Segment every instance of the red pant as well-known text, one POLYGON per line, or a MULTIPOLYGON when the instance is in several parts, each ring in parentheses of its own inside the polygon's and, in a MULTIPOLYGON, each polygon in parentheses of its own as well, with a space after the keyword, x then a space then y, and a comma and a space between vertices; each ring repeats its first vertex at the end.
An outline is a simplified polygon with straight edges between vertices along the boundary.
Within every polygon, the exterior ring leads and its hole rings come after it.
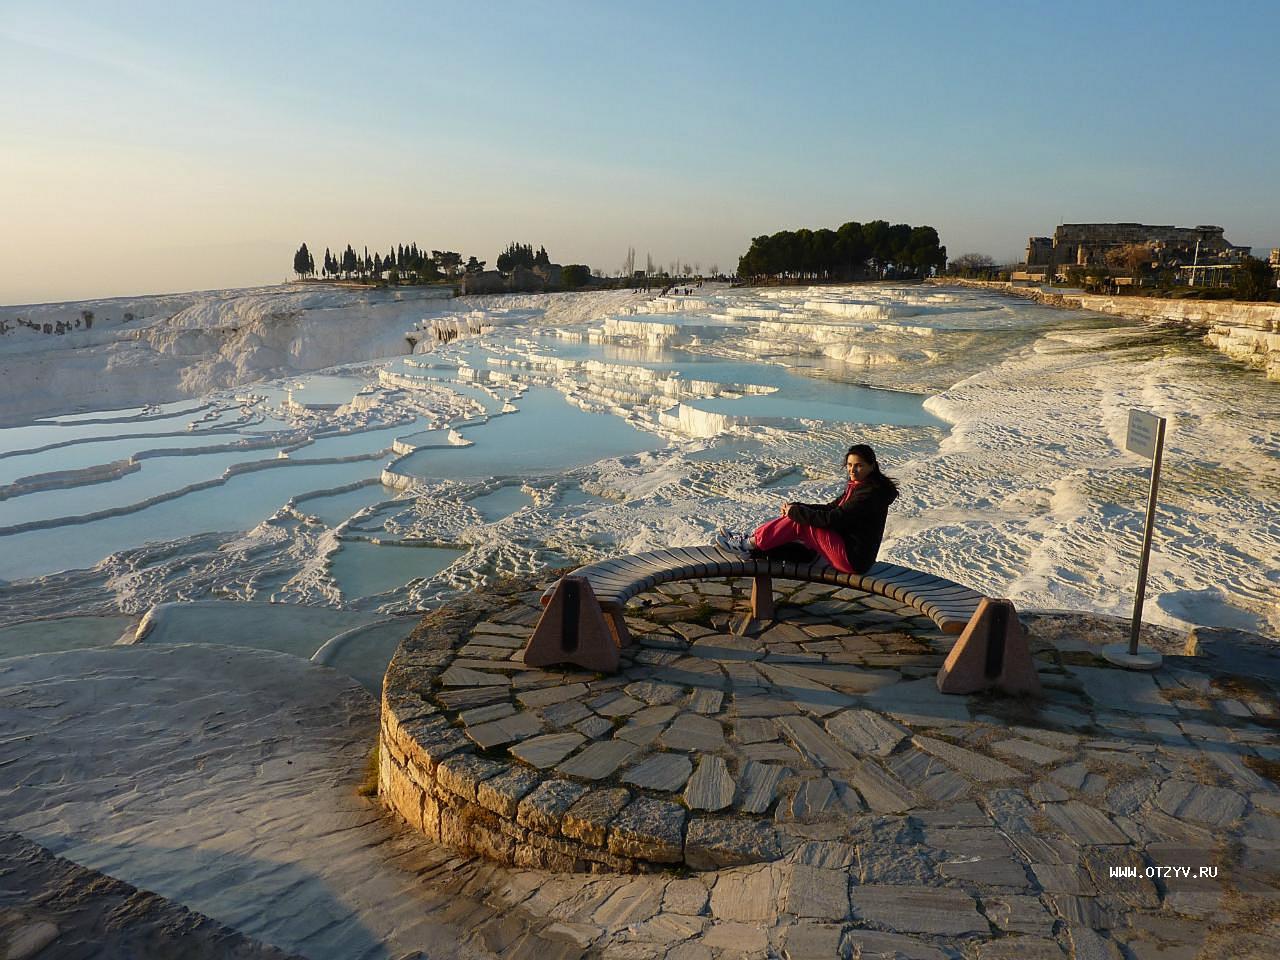
POLYGON ((798 523, 786 517, 780 517, 760 525, 752 534, 756 548, 766 552, 789 543, 798 542, 822 554, 833 567, 844 573, 853 573, 842 537, 832 531, 798 523))

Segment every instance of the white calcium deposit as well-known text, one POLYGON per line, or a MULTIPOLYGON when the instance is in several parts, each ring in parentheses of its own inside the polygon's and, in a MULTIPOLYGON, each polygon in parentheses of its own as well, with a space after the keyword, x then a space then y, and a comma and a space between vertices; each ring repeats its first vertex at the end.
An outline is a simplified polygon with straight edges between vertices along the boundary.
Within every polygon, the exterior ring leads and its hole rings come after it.
POLYGON ((852 442, 871 442, 904 494, 891 513, 882 557, 945 576, 1029 608, 1072 608, 1127 616, 1132 605, 1149 464, 1123 449, 1128 409, 1150 410, 1170 421, 1145 616, 1154 623, 1227 625, 1280 634, 1280 448, 1280 385, 1223 358, 1182 330, 1058 310, 978 292, 914 287, 700 289, 685 297, 615 291, 427 300, 413 290, 367 292, 310 285, 0 311, 0 316, 73 318, 92 309, 95 325, 56 337, 24 329, 0 338, 7 429, 0 431, 0 579, 0 619, 11 622, 76 613, 142 613, 158 602, 216 598, 299 603, 384 613, 422 608, 493 578, 651 548, 707 543, 721 524, 744 529, 775 515, 782 500, 826 501, 841 489, 840 454, 852 442), (30 420, 76 409, 93 414, 37 424, 30 420), (184 406, 142 407, 189 397, 184 406))

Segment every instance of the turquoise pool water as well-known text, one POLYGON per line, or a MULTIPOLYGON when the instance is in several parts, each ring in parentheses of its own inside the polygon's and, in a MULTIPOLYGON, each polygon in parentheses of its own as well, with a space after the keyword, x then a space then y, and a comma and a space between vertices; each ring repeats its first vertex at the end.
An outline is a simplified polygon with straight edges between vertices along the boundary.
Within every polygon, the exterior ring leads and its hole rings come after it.
POLYGON ((466 550, 380 544, 358 541, 346 541, 332 559, 330 573, 346 597, 362 597, 376 595, 401 586, 413 579, 429 577, 441 571, 460 556, 466 550))
POLYGON ((191 493, 136 512, 91 522, 0 537, 0 579, 28 578, 62 570, 92 567, 106 555, 150 542, 173 540, 204 531, 240 531, 249 529, 272 514, 296 493, 339 487, 369 477, 375 469, 367 461, 348 464, 292 465, 233 477, 223 485, 191 493))
POLYGON ((487 522, 494 522, 504 518, 532 503, 532 499, 517 486, 504 486, 493 492, 471 500, 470 505, 478 509, 487 522))
POLYGON ((417 477, 461 480, 503 476, 531 476, 562 472, 597 460, 661 448, 665 442, 610 415, 584 411, 570 404, 559 392, 547 388, 531 388, 517 403, 520 413, 500 416, 460 431, 475 446, 421 450, 400 461, 395 468, 399 473, 417 477))

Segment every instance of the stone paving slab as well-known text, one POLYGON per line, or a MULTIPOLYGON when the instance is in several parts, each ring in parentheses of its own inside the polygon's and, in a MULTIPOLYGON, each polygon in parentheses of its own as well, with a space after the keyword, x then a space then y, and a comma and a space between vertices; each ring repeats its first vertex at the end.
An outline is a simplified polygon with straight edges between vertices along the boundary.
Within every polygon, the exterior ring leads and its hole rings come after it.
POLYGON ((896 778, 873 760, 866 760, 858 763, 845 774, 847 781, 857 790, 871 810, 882 813, 903 813, 919 804, 909 789, 896 778))
POLYGON ((983 913, 1002 931, 1042 937, 1050 937, 1054 928, 1055 918, 1036 895, 998 894, 983 898, 983 913))
POLYGON ((1070 754, 1062 750, 1057 749, 1025 739, 1014 739, 997 742, 991 745, 992 751, 1003 756, 1021 759, 1040 766, 1050 765, 1060 763, 1069 758, 1070 754))
POLYGON ((1150 674, 1140 672, 1069 665, 1068 670, 1079 680, 1088 697, 1099 707, 1124 713, 1150 714, 1177 717, 1180 711, 1162 696, 1158 684, 1150 674))
POLYGON ((662 753, 653 755, 632 767, 621 777, 622 782, 647 789, 670 792, 682 789, 692 773, 693 764, 687 755, 671 753, 662 753))
POLYGON ((881 757, 890 755, 902 741, 911 736, 909 729, 873 711, 862 709, 855 709, 845 711, 830 717, 825 722, 826 730, 846 749, 857 755, 870 754, 881 757))
POLYGON ((987 921, 978 911, 974 899, 962 890, 949 888, 900 886, 894 885, 855 885, 849 892, 853 918, 878 924, 895 931, 950 936, 964 936, 987 931, 987 921))
POLYGON ((540 769, 546 769, 554 766, 580 746, 586 739, 580 733, 566 733, 548 734, 523 741, 511 748, 512 755, 522 761, 540 769))
POLYGON ((739 743, 746 744, 777 740, 779 735, 777 726, 772 720, 765 718, 745 718, 733 722, 732 727, 735 738, 739 743))
POLYGON ((684 714, 676 717, 659 738, 662 745, 672 750, 697 751, 714 751, 724 746, 724 732, 720 724, 715 720, 695 714, 684 714))
POLYGON ((1180 780, 1171 780, 1162 785, 1155 799, 1156 805, 1166 813, 1179 819, 1186 819, 1215 826, 1224 826, 1238 819, 1245 810, 1246 804, 1244 797, 1231 790, 1180 780))
POLYGON ((798 917, 837 921, 846 919, 850 912, 849 879, 846 871, 797 864, 792 868, 786 889, 783 907, 786 912, 798 917))
POLYGON ((745 813, 764 813, 769 809, 777 795, 782 780, 789 772, 787 767, 776 764, 746 761, 739 776, 735 806, 745 813))
POLYGON ((967 780, 936 757, 913 747, 888 759, 887 768, 899 781, 925 797, 935 805, 943 805, 969 796, 973 788, 967 780))
POLYGON ((495 721, 467 727, 466 733, 482 750, 503 744, 524 740, 542 731, 543 724, 532 713, 520 713, 511 715, 495 721))
POLYGON ((555 769, 562 775, 596 781, 609 776, 639 753, 639 748, 624 741, 611 740, 591 744, 575 756, 559 764, 555 769))
POLYGON ((485 672, 461 666, 452 666, 441 674, 441 683, 445 686, 472 687, 483 687, 507 685, 511 682, 509 678, 501 674, 485 672))
POLYGON ((1068 801, 1057 803, 1045 803, 1042 808, 1049 818, 1054 821, 1064 834, 1080 845, 1106 844, 1127 844, 1131 841, 1104 813, 1091 806, 1079 801, 1068 801))
POLYGON ((971 750, 931 737, 916 735, 911 739, 915 745, 939 758, 970 779, 982 782, 996 782, 1023 778, 1023 774, 1015 768, 971 750))
POLYGON ((817 765, 831 769, 849 769, 856 765, 856 759, 853 754, 841 747, 812 720, 802 716, 786 716, 778 719, 776 723, 788 740, 804 755, 817 765))
POLYGON ((965 698, 945 695, 939 692, 935 680, 931 677, 885 686, 866 695, 863 699, 864 704, 878 712, 887 714, 899 722, 913 728, 945 726, 957 722, 969 722, 970 712, 965 698))
POLYGON ((580 698, 588 691, 585 683, 571 683, 528 691, 517 694, 516 699, 523 708, 537 708, 580 698))
POLYGON ((731 804, 735 791, 735 784, 723 759, 716 756, 704 756, 700 760, 684 791, 684 801, 690 810, 715 811, 722 810, 731 804))
POLYGON ((818 716, 824 716, 851 705, 855 702, 849 695, 839 692, 828 686, 780 665, 758 664, 757 668, 770 683, 795 705, 795 709, 808 712, 818 716))

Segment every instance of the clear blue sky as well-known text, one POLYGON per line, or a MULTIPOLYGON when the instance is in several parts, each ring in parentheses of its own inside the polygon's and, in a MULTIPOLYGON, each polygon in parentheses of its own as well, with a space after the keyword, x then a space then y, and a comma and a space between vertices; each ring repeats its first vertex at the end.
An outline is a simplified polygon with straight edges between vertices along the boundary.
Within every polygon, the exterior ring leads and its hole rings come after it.
POLYGON ((1125 220, 1184 225, 1219 223, 1234 243, 1280 246, 1280 66, 1280 2, 1242 2, 1218 10, 1198 3, 618 3, 598 2, 367 4, 0 2, 0 304, 276 282, 286 276, 294 248, 304 240, 317 252, 348 243, 380 250, 408 240, 492 261, 509 240, 545 244, 555 260, 617 270, 629 245, 665 265, 675 258, 731 271, 754 234, 879 218, 935 225, 952 255, 975 250, 1008 260, 1059 222, 1125 220))

